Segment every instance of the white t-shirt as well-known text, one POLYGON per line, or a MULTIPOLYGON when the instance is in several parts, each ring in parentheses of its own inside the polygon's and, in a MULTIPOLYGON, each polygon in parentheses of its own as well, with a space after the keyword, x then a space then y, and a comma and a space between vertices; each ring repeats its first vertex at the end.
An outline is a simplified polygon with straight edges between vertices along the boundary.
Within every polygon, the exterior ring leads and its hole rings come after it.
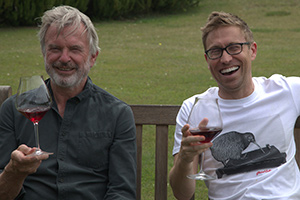
POLYGON ((253 78, 255 89, 251 95, 245 98, 236 100, 226 100, 219 97, 217 87, 209 88, 206 92, 194 96, 184 101, 176 119, 175 141, 173 151, 173 155, 179 152, 182 135, 181 129, 187 122, 188 115, 194 102, 195 97, 213 97, 218 98, 224 126, 223 131, 214 139, 212 148, 205 152, 204 171, 211 175, 217 176, 216 170, 225 169, 232 167, 238 167, 227 173, 218 174, 218 179, 206 182, 211 200, 251 200, 255 199, 264 200, 300 200, 300 173, 295 158, 296 151, 293 132, 296 119, 300 114, 300 78, 296 77, 284 77, 280 75, 274 75, 268 79, 264 77, 253 78), (268 153, 268 147, 272 147, 276 151, 275 155, 263 159, 256 161, 256 157, 262 156, 268 153), (246 160, 249 161, 249 156, 253 162, 252 168, 248 169, 242 165, 246 160), (282 160, 274 166, 273 161, 278 155, 282 160), (265 149, 264 154, 254 142, 254 141, 261 147, 265 149), (251 136, 252 140, 245 139, 246 134, 251 136), (213 152, 220 150, 218 154, 213 152), (237 147, 242 148, 243 149, 237 150, 237 147), (237 153, 236 157, 231 156, 237 153))

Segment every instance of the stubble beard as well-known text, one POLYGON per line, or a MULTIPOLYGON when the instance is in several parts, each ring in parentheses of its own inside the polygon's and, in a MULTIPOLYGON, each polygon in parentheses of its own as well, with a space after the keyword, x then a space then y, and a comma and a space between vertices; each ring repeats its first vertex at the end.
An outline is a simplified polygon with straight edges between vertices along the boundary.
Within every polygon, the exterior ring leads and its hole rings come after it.
POLYGON ((90 63, 89 58, 84 64, 84 68, 81 68, 77 65, 70 62, 69 62, 65 64, 58 61, 51 64, 45 62, 45 65, 46 71, 50 77, 51 81, 52 81, 57 85, 60 87, 66 88, 70 88, 75 87, 78 85, 87 77, 91 67, 90 68, 90 63), (76 70, 76 72, 71 75, 67 76, 64 76, 60 74, 55 71, 55 68, 59 68, 70 69, 76 70))

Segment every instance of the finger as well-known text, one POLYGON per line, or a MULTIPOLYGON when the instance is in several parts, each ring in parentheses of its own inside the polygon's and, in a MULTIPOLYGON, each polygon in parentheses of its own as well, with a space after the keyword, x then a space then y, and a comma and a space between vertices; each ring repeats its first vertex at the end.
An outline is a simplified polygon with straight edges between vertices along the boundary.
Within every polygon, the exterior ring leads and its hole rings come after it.
POLYGON ((205 137, 203 136, 197 135, 195 136, 187 137, 183 138, 181 142, 182 142, 183 145, 190 145, 192 143, 199 143, 204 140, 205 140, 205 137))
POLYGON ((25 154, 27 156, 29 156, 35 153, 36 152, 36 148, 30 148, 32 149, 25 154))
POLYGON ((211 147, 212 145, 212 143, 208 143, 194 142, 196 143, 191 143, 190 146, 194 147, 195 146, 199 146, 198 149, 199 150, 204 150, 204 151, 211 147))
POLYGON ((193 145, 186 147, 185 147, 184 151, 186 154, 190 154, 192 156, 198 155, 202 153, 203 152, 204 152, 210 148, 211 144, 206 143, 204 144, 193 145))
POLYGON ((35 154, 37 150, 37 149, 35 146, 30 153, 31 154, 26 155, 26 157, 33 157, 37 160, 45 160, 49 158, 49 155, 53 155, 49 153, 35 154))
POLYGON ((180 157, 188 162, 192 162, 194 160, 195 156, 199 155, 203 152, 207 150, 210 146, 210 144, 206 143, 204 144, 193 145, 185 146, 181 146, 180 152, 179 153, 180 157))
POLYGON ((16 159, 20 159, 24 157, 25 155, 26 159, 25 160, 29 161, 40 160, 44 160, 49 158, 49 155, 45 154, 41 155, 33 155, 34 152, 36 152, 37 147, 32 148, 27 146, 23 144, 21 145, 20 145, 15 153, 15 157, 16 159))
POLYGON ((28 157, 33 157, 37 160, 42 161, 40 160, 45 160, 49 158, 49 154, 44 154, 40 155, 32 155, 34 156, 28 155, 28 157))
POLYGON ((202 118, 204 119, 200 122, 199 127, 199 128, 203 128, 207 126, 209 120, 207 119, 209 118, 202 118))
POLYGON ((31 154, 34 150, 35 149, 31 148, 24 144, 21 145, 16 149, 21 152, 25 155, 31 154))
POLYGON ((189 130, 188 132, 189 128, 189 125, 187 124, 185 125, 184 125, 181 131, 182 131, 183 138, 189 136, 189 130))

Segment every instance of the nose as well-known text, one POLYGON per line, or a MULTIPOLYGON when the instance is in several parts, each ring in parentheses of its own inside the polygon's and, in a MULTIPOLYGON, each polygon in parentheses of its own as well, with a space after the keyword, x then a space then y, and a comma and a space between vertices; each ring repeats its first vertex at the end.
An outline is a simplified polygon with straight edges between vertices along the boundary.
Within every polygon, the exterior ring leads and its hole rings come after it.
POLYGON ((59 59, 60 62, 64 63, 68 63, 71 59, 69 55, 69 53, 67 49, 63 49, 61 55, 59 59))
POLYGON ((227 51, 223 50, 223 54, 220 59, 221 62, 224 63, 229 63, 232 59, 232 55, 228 54, 227 51))

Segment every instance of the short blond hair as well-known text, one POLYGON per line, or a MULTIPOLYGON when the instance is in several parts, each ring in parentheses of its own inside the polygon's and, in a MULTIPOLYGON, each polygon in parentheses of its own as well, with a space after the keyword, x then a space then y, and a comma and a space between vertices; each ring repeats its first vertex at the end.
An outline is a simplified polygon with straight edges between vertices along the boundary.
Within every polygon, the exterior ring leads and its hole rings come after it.
POLYGON ((247 23, 237 16, 230 13, 220 12, 213 11, 209 16, 207 22, 204 27, 201 28, 202 32, 202 40, 205 51, 206 49, 206 41, 209 33, 215 30, 220 27, 225 26, 236 26, 240 28, 243 32, 245 36, 246 41, 251 43, 254 42, 253 34, 249 27, 248 27, 247 23))

